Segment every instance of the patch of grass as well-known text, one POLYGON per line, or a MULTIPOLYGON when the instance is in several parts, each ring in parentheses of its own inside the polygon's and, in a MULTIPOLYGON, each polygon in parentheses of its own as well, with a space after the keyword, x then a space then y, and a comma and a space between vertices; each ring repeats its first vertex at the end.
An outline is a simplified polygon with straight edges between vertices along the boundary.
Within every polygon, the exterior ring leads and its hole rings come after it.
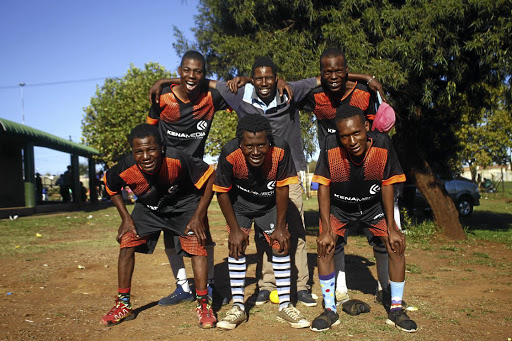
POLYGON ((421 271, 420 267, 413 263, 409 263, 407 264, 406 265, 406 272, 408 272, 412 274, 420 274, 422 273, 422 269, 421 271))
POLYGON ((446 272, 450 272, 454 270, 452 268, 442 267, 437 270, 439 271, 446 272))
POLYGON ((440 232, 438 226, 432 221, 428 221, 426 220, 422 222, 411 226, 406 230, 407 239, 416 242, 425 244, 430 242, 430 239, 440 232))
POLYGON ((442 246, 441 245, 440 250, 443 250, 457 252, 462 251, 462 252, 464 251, 456 247, 452 246, 442 246))
POLYGON ((473 255, 476 257, 487 259, 491 258, 490 257, 487 253, 474 252, 473 255))

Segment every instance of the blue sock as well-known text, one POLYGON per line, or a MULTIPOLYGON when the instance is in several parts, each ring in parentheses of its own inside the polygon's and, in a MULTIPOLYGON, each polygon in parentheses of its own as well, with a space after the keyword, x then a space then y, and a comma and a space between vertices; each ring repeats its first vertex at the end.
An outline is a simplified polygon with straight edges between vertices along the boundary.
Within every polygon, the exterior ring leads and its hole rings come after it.
POLYGON ((334 297, 335 287, 335 272, 324 276, 320 275, 319 276, 320 283, 322 291, 325 308, 330 310, 336 312, 335 295, 334 297))
POLYGON ((404 289, 405 281, 403 282, 396 282, 390 281, 391 295, 391 304, 390 311, 393 311, 402 309, 402 301, 404 289))

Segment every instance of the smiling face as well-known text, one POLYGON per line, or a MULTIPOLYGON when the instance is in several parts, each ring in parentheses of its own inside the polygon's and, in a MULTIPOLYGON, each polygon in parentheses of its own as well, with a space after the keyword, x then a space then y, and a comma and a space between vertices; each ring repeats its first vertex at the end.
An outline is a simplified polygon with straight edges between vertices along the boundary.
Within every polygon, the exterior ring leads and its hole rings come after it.
POLYGON ((332 92, 342 95, 345 91, 347 79, 348 71, 349 70, 342 55, 334 57, 325 57, 321 59, 321 81, 324 88, 332 92))
POLYGON ((361 116, 355 116, 337 120, 336 124, 339 140, 344 148, 353 156, 358 157, 364 156, 370 145, 367 137, 367 133, 369 130, 369 125, 368 121, 362 119, 361 116))
POLYGON ((268 139, 265 131, 256 132, 256 133, 245 131, 242 139, 240 143, 240 147, 245 158, 247 163, 254 167, 260 167, 263 163, 268 152, 270 147, 270 143, 268 139))
POLYGON ((181 87, 189 98, 195 97, 199 93, 201 81, 205 78, 204 65, 200 60, 187 58, 183 60, 182 65, 178 68, 178 72, 180 76, 181 82, 181 87))
POLYGON ((253 79, 253 84, 256 90, 258 97, 262 100, 268 105, 274 98, 276 93, 277 82, 277 78, 271 67, 267 66, 258 67, 254 70, 253 79))
POLYGON ((160 166, 162 159, 162 146, 156 142, 155 136, 149 136, 142 138, 134 138, 132 144, 132 154, 137 164, 144 172, 149 173, 154 173, 160 166))

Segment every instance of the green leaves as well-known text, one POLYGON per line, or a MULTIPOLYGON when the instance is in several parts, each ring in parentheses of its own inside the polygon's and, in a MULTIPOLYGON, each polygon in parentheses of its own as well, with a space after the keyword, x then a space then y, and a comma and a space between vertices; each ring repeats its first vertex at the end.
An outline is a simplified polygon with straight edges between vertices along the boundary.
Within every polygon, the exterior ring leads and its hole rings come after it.
POLYGON ((107 78, 103 85, 97 87, 95 96, 91 98, 90 105, 84 109, 85 114, 82 123, 82 133, 84 137, 84 142, 100 151, 103 156, 102 160, 110 166, 122 156, 129 152, 129 145, 127 141, 127 137, 131 129, 138 124, 145 123, 149 108, 148 92, 150 88, 157 79, 170 77, 170 73, 156 63, 147 63, 143 71, 131 65, 126 74, 121 78, 107 78))

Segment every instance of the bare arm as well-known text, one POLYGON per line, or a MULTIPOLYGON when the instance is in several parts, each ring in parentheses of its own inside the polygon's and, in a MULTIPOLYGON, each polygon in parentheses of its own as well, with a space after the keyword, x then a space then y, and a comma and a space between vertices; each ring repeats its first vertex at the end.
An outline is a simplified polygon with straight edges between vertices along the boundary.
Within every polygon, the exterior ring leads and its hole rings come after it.
POLYGON ((124 234, 131 231, 137 236, 137 233, 134 222, 131 216, 128 212, 121 194, 116 194, 110 197, 119 214, 122 220, 122 221, 118 230, 118 234, 116 238, 117 242, 120 243, 122 238, 124 234))
MULTIPOLYGON (((158 104, 162 88, 173 84, 177 84, 177 85, 181 84, 181 79, 179 78, 172 78, 170 79, 162 79, 158 80, 154 83, 150 89, 149 94, 149 98, 150 104, 156 103, 158 104)), ((216 84, 215 80, 204 79, 204 81, 209 82, 208 84, 210 88, 215 88, 216 84)))
POLYGON ((330 187, 326 185, 319 184, 318 194, 318 198, 320 218, 322 225, 322 230, 321 234, 317 237, 317 247, 318 257, 325 257, 332 252, 335 246, 335 241, 332 235, 330 223, 330 187))
POLYGON ((197 236, 199 244, 202 246, 204 246, 206 242, 206 229, 204 223, 209 205, 213 196, 212 188, 215 178, 215 172, 213 172, 204 186, 205 186, 204 192, 199 202, 195 212, 188 224, 184 232, 187 234, 191 232, 197 236))
POLYGON ((277 209, 276 227, 269 239, 272 245, 274 240, 278 242, 280 246, 279 253, 288 253, 290 245, 290 234, 286 226, 286 216, 288 204, 289 194, 289 186, 285 186, 281 187, 276 187, 276 211, 277 209))
POLYGON ((394 190, 393 185, 382 185, 382 200, 384 208, 385 213, 388 232, 388 239, 389 245, 392 251, 398 253, 399 255, 403 255, 405 251, 405 238, 403 234, 395 227, 394 212, 394 190))
POLYGON ((222 212, 230 229, 228 239, 229 255, 237 260, 245 254, 245 250, 249 242, 249 236, 244 233, 240 228, 236 219, 234 211, 228 193, 224 192, 225 193, 218 193, 218 202, 222 212))

